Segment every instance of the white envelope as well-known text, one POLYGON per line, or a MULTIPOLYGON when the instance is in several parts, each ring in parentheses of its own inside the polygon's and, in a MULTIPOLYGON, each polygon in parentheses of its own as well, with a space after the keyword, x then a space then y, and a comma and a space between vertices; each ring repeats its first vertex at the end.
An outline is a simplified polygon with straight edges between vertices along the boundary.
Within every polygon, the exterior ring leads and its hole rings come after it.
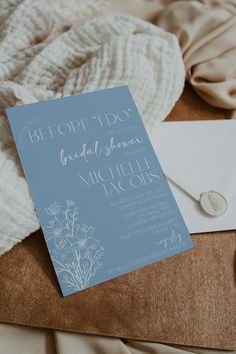
POLYGON ((186 223, 190 233, 230 230, 236 228, 236 120, 216 120, 213 121, 164 122, 156 125, 149 134, 156 153, 178 205, 186 223), (202 209, 198 201, 202 192, 215 191, 223 195, 227 201, 228 207, 225 213, 220 216, 209 216, 202 209))

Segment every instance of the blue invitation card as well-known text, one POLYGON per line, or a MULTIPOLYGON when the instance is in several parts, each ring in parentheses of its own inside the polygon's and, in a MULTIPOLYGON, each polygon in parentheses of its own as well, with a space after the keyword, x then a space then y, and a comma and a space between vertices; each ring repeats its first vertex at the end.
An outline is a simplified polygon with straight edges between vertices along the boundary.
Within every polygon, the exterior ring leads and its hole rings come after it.
POLYGON ((153 149, 134 101, 127 86, 99 91, 9 108, 7 114, 31 194, 63 295, 66 296, 187 250, 194 247, 193 243, 153 149))

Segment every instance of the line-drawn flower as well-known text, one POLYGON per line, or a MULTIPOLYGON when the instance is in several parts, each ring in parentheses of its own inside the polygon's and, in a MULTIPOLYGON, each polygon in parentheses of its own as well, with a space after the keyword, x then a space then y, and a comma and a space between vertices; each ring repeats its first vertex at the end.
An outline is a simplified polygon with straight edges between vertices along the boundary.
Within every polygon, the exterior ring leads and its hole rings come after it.
POLYGON ((94 228, 83 223, 81 225, 77 224, 75 228, 76 228, 75 236, 72 238, 68 238, 68 242, 72 245, 74 249, 76 249, 80 251, 82 255, 89 249, 96 249, 99 243, 100 242, 96 239, 91 236, 93 236, 94 228))
POLYGON ((74 201, 72 201, 68 199, 66 199, 66 203, 67 207, 75 206, 75 205, 74 201))
POLYGON ((55 202, 56 203, 54 203, 48 207, 44 209, 46 210, 44 211, 46 211, 48 215, 56 215, 60 213, 61 206, 55 202))
POLYGON ((62 236, 64 229, 60 221, 55 218, 56 219, 53 219, 49 226, 45 226, 43 229, 46 233, 48 237, 58 237, 62 236))
POLYGON ((50 226, 45 226, 44 225, 43 230, 45 234, 46 241, 48 241, 51 239, 53 240, 56 247, 57 248, 63 248, 63 247, 65 244, 66 240, 65 238, 67 233, 65 228, 61 222, 55 217, 53 220, 50 220, 49 225, 50 226))
POLYGON ((65 208, 63 211, 60 205, 55 202, 44 210, 50 217, 48 224, 43 229, 47 243, 52 246, 51 256, 57 273, 64 284, 77 290, 81 290, 87 288, 91 279, 95 276, 97 272, 103 265, 101 259, 104 254, 104 248, 94 236, 94 227, 83 223, 79 223, 78 220, 79 211, 74 201, 66 199, 65 204, 65 208))

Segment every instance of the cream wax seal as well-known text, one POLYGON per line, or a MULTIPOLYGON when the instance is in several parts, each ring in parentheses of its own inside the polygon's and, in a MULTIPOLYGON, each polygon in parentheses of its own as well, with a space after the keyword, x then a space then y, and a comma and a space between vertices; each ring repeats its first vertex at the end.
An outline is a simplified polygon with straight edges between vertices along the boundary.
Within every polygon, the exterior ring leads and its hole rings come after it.
POLYGON ((202 208, 208 215, 215 216, 219 216, 223 214, 224 214, 227 209, 227 201, 223 195, 215 191, 206 191, 208 192, 203 192, 200 197, 200 203, 202 208))

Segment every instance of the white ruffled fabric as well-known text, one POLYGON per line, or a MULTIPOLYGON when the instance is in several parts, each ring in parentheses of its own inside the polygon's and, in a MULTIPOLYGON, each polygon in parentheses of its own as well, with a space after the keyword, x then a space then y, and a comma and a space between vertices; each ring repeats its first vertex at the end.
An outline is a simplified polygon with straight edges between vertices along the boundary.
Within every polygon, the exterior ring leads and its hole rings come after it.
MULTIPOLYGON (((0 54, 0 238, 0 255, 5 252, 28 235, 38 229, 39 225, 28 189, 17 154, 5 113, 4 108, 18 104, 24 104, 111 87, 127 84, 130 88, 146 125, 147 129, 151 129, 152 125, 157 121, 162 121, 169 113, 182 92, 184 84, 184 67, 178 42, 175 36, 166 32, 159 28, 137 18, 120 14, 96 17, 80 26, 75 26, 84 2, 74 0, 74 4, 64 12, 60 3, 65 0, 56 1, 48 0, 37 1, 27 0, 23 1, 14 0, 15 7, 10 6, 14 1, 3 1, 5 8, 4 22, 0 28, 1 37, 0 54)), ((90 1, 90 11, 95 11, 94 2, 90 1)))

